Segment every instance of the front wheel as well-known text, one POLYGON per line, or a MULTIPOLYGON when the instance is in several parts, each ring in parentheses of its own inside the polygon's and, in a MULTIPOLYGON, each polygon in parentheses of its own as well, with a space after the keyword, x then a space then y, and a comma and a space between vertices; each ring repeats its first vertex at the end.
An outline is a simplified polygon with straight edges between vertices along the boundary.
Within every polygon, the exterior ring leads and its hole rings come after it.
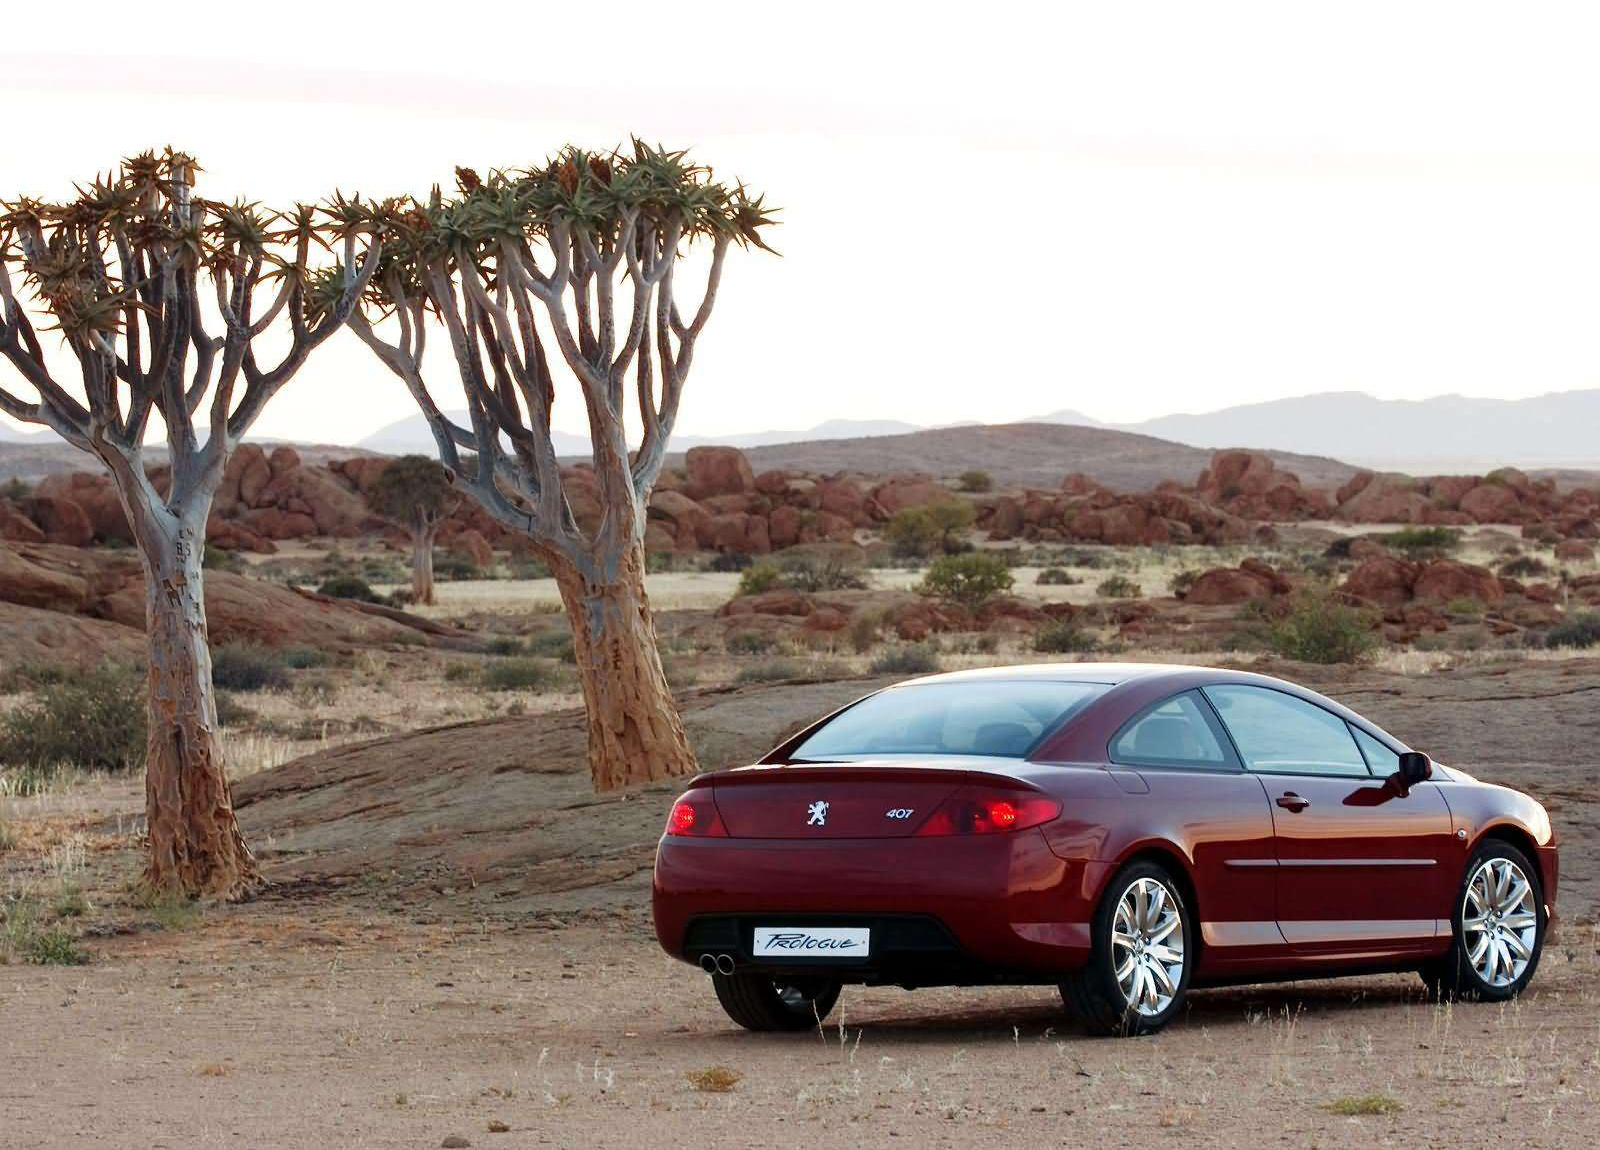
POLYGON ((752 973, 743 972, 726 975, 718 973, 711 976, 717 997, 727 1015, 741 1027, 755 1032, 798 1031, 820 1026, 834 1008, 841 991, 841 983, 826 979, 796 979, 775 981, 752 973))
POLYGON ((1129 865, 1112 880, 1097 910, 1092 929, 1092 950, 1089 962, 1060 985, 1063 1001, 1092 1034, 1129 1036, 1154 1033, 1180 1011, 1190 982, 1191 924, 1180 888, 1165 868, 1149 861, 1129 865))
POLYGON ((1504 1001, 1517 996, 1534 976, 1542 950, 1547 923, 1536 869, 1522 852, 1504 841, 1490 840, 1482 844, 1470 857, 1452 914, 1452 944, 1445 956, 1429 963, 1420 973, 1436 997, 1504 1001))

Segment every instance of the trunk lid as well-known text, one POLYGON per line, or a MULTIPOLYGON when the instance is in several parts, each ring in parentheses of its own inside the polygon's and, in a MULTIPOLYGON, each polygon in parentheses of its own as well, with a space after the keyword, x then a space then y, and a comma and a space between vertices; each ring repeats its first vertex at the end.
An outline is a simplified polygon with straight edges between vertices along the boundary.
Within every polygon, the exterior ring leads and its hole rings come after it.
POLYGON ((775 839, 894 838, 913 836, 928 817, 965 784, 979 783, 1031 790, 993 760, 963 758, 949 763, 893 760, 742 768, 710 776, 716 804, 730 837, 775 839))

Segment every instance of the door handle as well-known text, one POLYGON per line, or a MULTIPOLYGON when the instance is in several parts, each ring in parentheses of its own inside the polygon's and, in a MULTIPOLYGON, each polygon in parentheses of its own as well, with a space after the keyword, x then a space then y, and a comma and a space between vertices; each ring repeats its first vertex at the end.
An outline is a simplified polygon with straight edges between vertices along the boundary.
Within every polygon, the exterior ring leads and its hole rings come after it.
POLYGON ((1299 812, 1311 805, 1310 800, 1293 792, 1287 792, 1275 800, 1277 806, 1293 812, 1299 812))

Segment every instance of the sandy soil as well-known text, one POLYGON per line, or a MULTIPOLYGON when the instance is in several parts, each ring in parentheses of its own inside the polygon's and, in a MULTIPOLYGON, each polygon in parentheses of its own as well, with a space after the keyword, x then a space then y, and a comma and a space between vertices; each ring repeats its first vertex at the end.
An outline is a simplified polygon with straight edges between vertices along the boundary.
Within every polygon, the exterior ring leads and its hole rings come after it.
MULTIPOLYGON (((1600 661, 1504 659, 1432 673, 1279 667, 1345 700, 1444 760, 1529 789, 1546 801, 1564 837, 1561 922, 1530 994, 1509 1007, 1427 1004, 1417 980, 1400 976, 1196 993, 1188 1015, 1160 1036, 1138 1041, 1090 1040, 1075 1031, 1050 990, 849 991, 824 1032, 772 1038, 741 1033, 721 1015, 703 975, 660 954, 650 933, 645 902, 651 849, 671 786, 597 802, 582 776, 580 727, 573 713, 515 715, 331 748, 240 782, 241 817, 277 885, 257 902, 190 915, 131 902, 127 883, 136 870, 137 786, 104 779, 0 807, 17 840, 0 858, 4 895, 75 908, 67 922, 93 960, 87 967, 0 965, 0 1147, 285 1147, 575 1146, 1145 1145, 1167 1137, 1195 1146, 1581 1146, 1600 1136, 1600 929, 1600 783, 1593 768, 1600 661), (717 1066, 740 1076, 726 1093, 697 1090, 690 1075, 717 1066)), ((685 698, 690 731, 707 763, 747 758, 792 725, 871 685, 858 681, 704 690, 685 698)))

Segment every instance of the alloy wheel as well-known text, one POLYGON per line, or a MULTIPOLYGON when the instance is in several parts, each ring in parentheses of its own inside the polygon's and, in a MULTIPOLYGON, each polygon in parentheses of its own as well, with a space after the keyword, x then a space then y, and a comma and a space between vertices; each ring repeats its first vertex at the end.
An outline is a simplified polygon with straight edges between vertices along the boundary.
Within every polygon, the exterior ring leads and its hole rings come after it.
POLYGON ((1158 1017, 1170 1006, 1182 980, 1185 959, 1183 925, 1179 901, 1165 885, 1155 878, 1143 877, 1128 885, 1117 905, 1112 924, 1112 968, 1119 988, 1129 1009, 1145 1017, 1158 1017))
POLYGON ((1506 857, 1490 857, 1479 866, 1467 884, 1461 918, 1463 941, 1468 961, 1483 984, 1498 989, 1512 985, 1522 977, 1533 958, 1537 941, 1538 915, 1532 883, 1517 863, 1506 857))

